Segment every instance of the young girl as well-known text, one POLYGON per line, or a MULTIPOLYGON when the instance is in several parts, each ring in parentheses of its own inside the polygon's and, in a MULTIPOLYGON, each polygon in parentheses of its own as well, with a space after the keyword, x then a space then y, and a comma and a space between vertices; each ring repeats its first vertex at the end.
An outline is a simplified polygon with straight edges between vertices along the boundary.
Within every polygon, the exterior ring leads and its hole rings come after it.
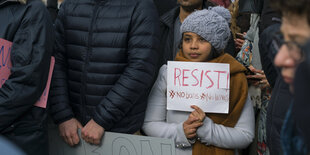
POLYGON ((226 63, 230 64, 230 89, 229 114, 206 114, 197 106, 192 105, 193 112, 188 112, 169 110, 166 109, 167 103, 167 98, 166 94, 167 86, 167 66, 163 65, 160 70, 157 80, 153 87, 149 97, 143 129, 146 134, 150 136, 174 139, 176 146, 176 155, 204 154, 208 154, 212 155, 217 154, 233 155, 237 149, 241 149, 246 147, 251 143, 254 136, 254 114, 252 106, 247 94, 247 81, 244 72, 246 69, 231 56, 222 52, 225 47, 230 36, 230 31, 227 20, 230 20, 230 15, 228 10, 222 7, 215 7, 208 10, 197 11, 188 16, 184 21, 181 27, 182 39, 179 52, 174 61, 210 62, 215 63, 226 63))

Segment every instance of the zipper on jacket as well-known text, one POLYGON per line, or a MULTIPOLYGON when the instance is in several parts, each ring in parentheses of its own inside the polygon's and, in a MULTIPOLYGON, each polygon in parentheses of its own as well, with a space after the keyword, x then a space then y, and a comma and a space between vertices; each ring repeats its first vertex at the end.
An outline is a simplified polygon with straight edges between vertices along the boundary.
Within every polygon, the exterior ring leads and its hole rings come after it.
POLYGON ((82 101, 81 108, 82 122, 83 122, 87 123, 86 113, 88 113, 84 110, 87 110, 86 105, 86 98, 87 80, 87 70, 89 63, 89 58, 92 51, 92 45, 93 29, 94 23, 97 17, 99 5, 102 2, 96 2, 95 4, 95 8, 94 8, 92 17, 89 28, 88 40, 87 49, 86 57, 84 63, 82 78, 81 82, 82 84, 81 91, 81 95, 82 101))

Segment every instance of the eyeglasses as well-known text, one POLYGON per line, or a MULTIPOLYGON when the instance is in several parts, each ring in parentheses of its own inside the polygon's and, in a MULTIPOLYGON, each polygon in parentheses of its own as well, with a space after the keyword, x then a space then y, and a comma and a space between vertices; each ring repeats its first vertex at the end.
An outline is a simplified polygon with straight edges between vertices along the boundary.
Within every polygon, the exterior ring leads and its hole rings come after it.
MULTIPOLYGON (((302 51, 302 46, 296 42, 292 41, 284 41, 283 35, 279 32, 277 33, 275 33, 274 37, 273 35, 273 39, 272 43, 274 47, 276 52, 278 52, 281 46, 285 45, 286 46, 291 58, 297 63, 299 63, 303 61, 305 56, 303 49, 302 51)), ((275 52, 274 54, 276 54, 275 52)))

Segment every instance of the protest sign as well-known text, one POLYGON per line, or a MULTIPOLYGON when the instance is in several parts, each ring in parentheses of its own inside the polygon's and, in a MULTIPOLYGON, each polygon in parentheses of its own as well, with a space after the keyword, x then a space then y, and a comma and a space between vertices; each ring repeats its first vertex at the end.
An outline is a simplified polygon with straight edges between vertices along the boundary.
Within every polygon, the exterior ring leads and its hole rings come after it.
POLYGON ((125 134, 109 132, 105 132, 100 145, 92 145, 84 141, 81 137, 80 129, 79 132, 80 141, 78 145, 72 147, 65 143, 63 139, 59 136, 59 132, 57 126, 53 124, 49 124, 49 155, 175 155, 175 142, 171 139, 157 138, 153 137, 125 134))
POLYGON ((4 83, 8 78, 10 74, 10 70, 12 65, 10 57, 12 45, 12 42, 10 42, 6 40, 0 38, 0 78, 1 80, 0 89, 4 83))
POLYGON ((168 61, 167 78, 167 110, 194 111, 189 105, 196 105, 201 108, 204 112, 211 113, 228 113, 229 109, 229 93, 230 79, 229 64, 217 63, 188 62, 172 61, 168 61))
MULTIPOLYGON (((0 38, 0 78, 1 80, 0 85, 0 89, 2 86, 9 77, 11 73, 10 69, 12 68, 11 57, 12 42, 5 40, 0 38)), ((50 69, 49 70, 48 80, 46 86, 42 95, 39 99, 34 105, 42 108, 46 108, 48 96, 51 80, 52 75, 55 62, 55 58, 53 57, 51 57, 50 69)))

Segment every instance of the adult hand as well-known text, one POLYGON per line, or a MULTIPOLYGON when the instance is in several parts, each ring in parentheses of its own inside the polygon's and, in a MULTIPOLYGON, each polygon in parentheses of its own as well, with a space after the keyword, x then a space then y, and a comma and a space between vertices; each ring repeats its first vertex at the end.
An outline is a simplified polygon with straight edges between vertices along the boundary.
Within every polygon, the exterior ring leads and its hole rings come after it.
POLYGON ((246 76, 248 80, 248 82, 252 85, 259 87, 262 89, 264 89, 268 87, 270 87, 269 83, 263 71, 261 70, 256 69, 252 66, 250 66, 249 69, 254 73, 256 74, 252 75, 248 75, 246 76))
POLYGON ((196 117, 191 113, 188 118, 183 124, 183 128, 185 135, 187 139, 191 139, 196 137, 196 132, 198 128, 199 127, 204 124, 201 122, 200 122, 198 117, 196 117))
POLYGON ((91 144, 99 145, 102 137, 104 133, 104 131, 105 131, 103 127, 102 127, 98 124, 92 119, 84 126, 84 127, 81 132, 82 138, 87 142, 91 144))
POLYGON ((241 39, 237 39, 239 38, 235 39, 234 38, 236 49, 237 53, 238 52, 241 50, 243 43, 244 45, 245 40, 241 39))
POLYGON ((245 41, 244 36, 246 35, 245 31, 243 34, 239 33, 236 33, 237 37, 238 38, 234 39, 237 52, 239 52, 241 50, 242 46, 243 45, 245 41))
POLYGON ((77 132, 78 128, 82 128, 82 126, 80 122, 74 118, 73 118, 69 120, 64 122, 59 125, 60 136, 64 139, 65 142, 71 146, 73 146, 79 143, 80 140, 77 132))
POLYGON ((195 105, 191 105, 191 108, 195 109, 194 110, 192 113, 194 117, 200 118, 198 119, 200 120, 198 121, 203 122, 206 116, 205 112, 202 111, 199 107, 195 105))

